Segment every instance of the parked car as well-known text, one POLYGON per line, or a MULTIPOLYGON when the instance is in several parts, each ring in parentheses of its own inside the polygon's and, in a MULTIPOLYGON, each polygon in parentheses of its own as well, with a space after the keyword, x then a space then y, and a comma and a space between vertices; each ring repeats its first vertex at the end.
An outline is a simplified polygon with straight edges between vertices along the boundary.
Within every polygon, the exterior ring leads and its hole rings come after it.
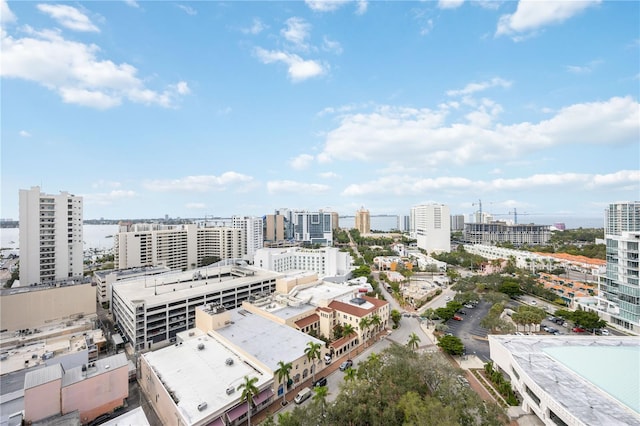
POLYGON ((344 371, 349 368, 353 366, 353 361, 350 359, 349 359, 345 361, 339 366, 340 371, 344 371))
POLYGON ((459 310, 458 313, 464 315, 466 315, 466 311, 462 310, 459 310))
POLYGON ((474 306, 470 303, 466 304, 463 306, 468 309, 474 309, 474 306))
POLYGON ((332 360, 332 358, 331 354, 325 354, 324 359, 326 365, 327 365, 331 364, 332 360))
POLYGON ((610 334, 610 332, 606 329, 600 329, 600 334, 605 336, 609 336, 610 334))
POLYGON ((584 333, 586 330, 584 328, 578 327, 574 327, 572 330, 573 332, 578 333, 584 333))
POLYGON ((298 393, 294 399, 295 404, 300 404, 305 401, 313 395, 313 392, 310 388, 306 387, 298 393))
POLYGON ((457 315, 454 315, 452 319, 456 321, 461 321, 463 320, 462 317, 461 317, 457 315))
POLYGON ((326 386, 327 384, 327 378, 325 377, 321 377, 320 379, 316 380, 315 384, 314 382, 314 387, 326 386))
POLYGON ((446 301, 450 301, 451 299, 451 297, 450 296, 446 296, 445 299, 446 301))

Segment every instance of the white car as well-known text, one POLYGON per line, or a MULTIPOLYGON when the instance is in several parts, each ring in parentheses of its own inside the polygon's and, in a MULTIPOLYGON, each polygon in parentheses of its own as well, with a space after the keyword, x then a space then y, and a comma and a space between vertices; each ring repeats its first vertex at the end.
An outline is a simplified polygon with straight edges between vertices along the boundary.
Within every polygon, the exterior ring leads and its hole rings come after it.
POLYGON ((600 330, 601 334, 601 335, 608 336, 610 335, 610 332, 606 329, 602 329, 600 330))
POLYGON ((533 301, 530 301, 530 304, 534 306, 538 304, 537 303, 535 300, 531 300, 533 301))
POLYGON ((451 299, 451 297, 447 296, 445 298, 446 301, 450 301, 451 299))

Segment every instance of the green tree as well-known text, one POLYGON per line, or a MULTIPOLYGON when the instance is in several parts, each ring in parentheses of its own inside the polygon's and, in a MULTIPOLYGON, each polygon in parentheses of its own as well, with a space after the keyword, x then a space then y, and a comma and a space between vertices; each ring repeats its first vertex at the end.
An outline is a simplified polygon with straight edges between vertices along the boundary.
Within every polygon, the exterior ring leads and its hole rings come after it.
POLYGON ((382 323, 380 316, 377 314, 375 314, 371 316, 370 321, 370 326, 374 328, 374 333, 376 333, 376 334, 380 331, 380 327, 382 323))
POLYGON ((278 381, 283 385, 283 398, 282 405, 286 405, 286 395, 289 384, 290 378, 290 374, 292 367, 292 363, 288 362, 280 361, 278 363, 278 367, 275 371, 276 376, 278 377, 278 381))
MULTIPOLYGON (((327 386, 315 386, 314 389, 314 393, 313 400, 316 404, 320 406, 322 418, 324 419, 327 402, 328 388, 327 386)), ((320 422, 323 423, 325 422, 320 422)))
MULTIPOLYGON (((343 325, 343 336, 347 337, 351 337, 355 332, 354 328, 351 324, 347 323, 343 325)), ((347 344, 348 346, 348 357, 351 358, 350 356, 351 348, 351 340, 350 338, 347 344)))
POLYGON ((366 334, 368 329, 371 324, 370 319, 367 317, 362 317, 359 322, 359 327, 362 333, 362 336, 363 344, 365 344, 367 335, 366 334))
POLYGON ((259 391, 255 384, 258 382, 258 377, 254 377, 250 378, 248 376, 244 376, 244 382, 239 385, 237 389, 242 390, 241 399, 247 402, 248 410, 247 409, 248 422, 248 426, 252 425, 251 424, 251 414, 253 403, 253 399, 259 392, 259 391))
POLYGON ((523 294, 517 281, 511 280, 505 280, 500 286, 498 290, 502 293, 506 293, 509 297, 514 298, 517 296, 523 294))
POLYGON ((398 328, 401 320, 401 312, 396 309, 392 309, 390 315, 392 321, 394 325, 394 328, 398 328))
POLYGON ((421 340, 418 335, 414 332, 409 335, 409 339, 407 343, 407 346, 413 350, 415 350, 419 347, 419 343, 421 340))
POLYGON ((307 342, 307 346, 304 351, 308 360, 310 361, 312 374, 312 381, 315 382, 315 369, 316 371, 315 360, 320 359, 321 353, 321 349, 320 351, 321 345, 315 342, 310 341, 307 342))
POLYGON ((462 342, 458 337, 454 336, 447 336, 445 335, 439 339, 437 346, 439 346, 442 350, 451 355, 461 355, 464 351, 464 346, 462 342))
POLYGON ((344 380, 347 381, 351 381, 355 379, 356 377, 356 371, 354 368, 350 367, 348 367, 345 371, 344 380))

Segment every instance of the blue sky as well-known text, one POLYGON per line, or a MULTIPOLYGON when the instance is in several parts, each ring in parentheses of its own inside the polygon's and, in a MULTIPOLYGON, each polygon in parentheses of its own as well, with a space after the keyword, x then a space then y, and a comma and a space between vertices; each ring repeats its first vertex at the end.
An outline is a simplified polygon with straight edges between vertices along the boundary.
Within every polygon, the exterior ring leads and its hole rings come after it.
POLYGON ((329 209, 348 216, 364 205, 373 214, 407 214, 411 206, 433 202, 447 204, 453 214, 471 214, 481 199, 484 211, 506 216, 510 211, 556 217, 601 217, 608 202, 640 199, 640 2, 631 1, 472 1, 382 2, 378 1, 196 2, 154 1, 24 2, 0 0, 1 36, 2 203, 0 217, 18 219, 18 189, 39 185, 47 194, 64 190, 84 197, 85 218, 193 217, 268 214, 281 207, 306 210, 329 209))

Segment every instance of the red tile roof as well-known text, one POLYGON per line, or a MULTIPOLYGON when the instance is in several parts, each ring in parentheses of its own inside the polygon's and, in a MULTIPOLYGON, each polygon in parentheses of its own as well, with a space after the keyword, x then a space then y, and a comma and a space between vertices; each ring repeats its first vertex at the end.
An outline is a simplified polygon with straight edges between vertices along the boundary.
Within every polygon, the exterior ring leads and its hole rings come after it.
POLYGON ((300 327, 298 328, 303 328, 309 325, 319 321, 319 316, 315 313, 308 316, 297 321, 295 321, 296 326, 300 327))

